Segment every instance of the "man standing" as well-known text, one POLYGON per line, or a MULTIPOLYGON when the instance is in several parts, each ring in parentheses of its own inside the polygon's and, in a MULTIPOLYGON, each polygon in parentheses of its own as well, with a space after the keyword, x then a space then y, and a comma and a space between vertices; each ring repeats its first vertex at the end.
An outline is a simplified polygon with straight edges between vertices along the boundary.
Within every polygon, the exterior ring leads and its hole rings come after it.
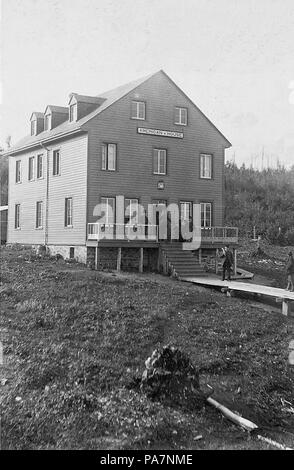
POLYGON ((290 251, 288 254, 288 258, 286 266, 287 280, 288 283, 287 286, 286 290, 293 291, 294 289, 293 280, 294 282, 294 261, 292 252, 290 251))
POLYGON ((231 280, 231 270, 234 262, 233 257, 233 255, 229 248, 229 246, 225 246, 224 250, 223 248, 223 253, 221 257, 224 258, 223 265, 223 275, 222 280, 224 281, 226 277, 226 272, 228 275, 227 279, 230 280, 231 280))

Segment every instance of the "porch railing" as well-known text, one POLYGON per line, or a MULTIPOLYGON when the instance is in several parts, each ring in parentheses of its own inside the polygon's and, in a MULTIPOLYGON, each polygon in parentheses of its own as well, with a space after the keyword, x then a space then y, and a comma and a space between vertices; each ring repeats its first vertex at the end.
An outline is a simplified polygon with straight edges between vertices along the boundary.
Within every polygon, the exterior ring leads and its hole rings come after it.
MULTIPOLYGON (((145 225, 140 224, 136 225, 132 224, 114 224, 88 223, 88 240, 100 240, 104 239, 111 240, 145 240, 158 241, 158 226, 149 224, 145 225)), ((201 238, 203 242, 238 243, 238 228, 234 227, 201 227, 201 238)))
POLYGON ((231 243, 237 243, 238 241, 238 228, 236 227, 202 227, 201 230, 201 238, 205 241, 231 243))
POLYGON ((143 240, 158 241, 158 229, 157 225, 147 225, 139 224, 135 225, 125 224, 115 224, 117 223, 110 224, 92 223, 88 223, 88 240, 100 240, 104 239, 111 240, 143 240))

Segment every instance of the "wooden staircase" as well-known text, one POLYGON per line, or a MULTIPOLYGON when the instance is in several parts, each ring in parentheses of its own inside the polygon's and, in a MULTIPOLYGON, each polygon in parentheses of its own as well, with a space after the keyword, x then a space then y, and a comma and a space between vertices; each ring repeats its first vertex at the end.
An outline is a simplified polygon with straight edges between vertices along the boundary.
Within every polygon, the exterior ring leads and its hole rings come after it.
POLYGON ((172 271, 174 275, 180 278, 183 277, 193 277, 200 276, 202 277, 207 275, 203 268, 199 263, 197 258, 193 255, 192 251, 183 250, 181 243, 168 243, 161 246, 165 259, 172 271))

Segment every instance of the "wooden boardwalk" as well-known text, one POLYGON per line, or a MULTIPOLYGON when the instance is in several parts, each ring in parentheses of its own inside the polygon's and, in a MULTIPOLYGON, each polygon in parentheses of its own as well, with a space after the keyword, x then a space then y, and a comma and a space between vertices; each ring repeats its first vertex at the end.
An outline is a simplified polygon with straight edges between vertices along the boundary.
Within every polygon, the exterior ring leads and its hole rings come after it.
POLYGON ((245 292, 262 296, 267 296, 272 297, 277 299, 281 299, 282 303, 282 312, 284 315, 288 315, 289 302, 294 301, 294 292, 290 292, 284 289, 250 283, 234 281, 222 281, 221 279, 205 277, 187 277, 185 278, 181 278, 182 281, 190 282, 195 284, 202 285, 205 287, 214 287, 224 289, 228 296, 233 292, 245 292))

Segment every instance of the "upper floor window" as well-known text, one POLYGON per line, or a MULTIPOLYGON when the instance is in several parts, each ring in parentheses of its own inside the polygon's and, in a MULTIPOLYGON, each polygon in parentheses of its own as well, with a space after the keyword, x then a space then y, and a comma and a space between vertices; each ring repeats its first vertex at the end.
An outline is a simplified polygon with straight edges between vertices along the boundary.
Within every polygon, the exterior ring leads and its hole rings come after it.
POLYGON ((71 197, 65 199, 65 227, 72 227, 73 223, 73 201, 71 197))
POLYGON ((74 103, 69 106, 69 120, 70 122, 77 121, 77 103, 74 103))
POLYGON ((200 178, 207 179, 211 179, 212 177, 212 155, 210 154, 201 154, 200 157, 200 178))
POLYGON ((106 144, 102 144, 102 170, 115 171, 116 169, 116 158, 117 148, 116 144, 110 143, 106 144))
POLYGON ((54 150, 53 153, 53 176, 60 175, 60 151, 58 150, 54 150))
POLYGON ((37 178, 43 178, 44 174, 43 161, 43 155, 41 154, 37 156, 37 178))
POLYGON ((16 174, 15 179, 16 183, 20 183, 21 181, 21 160, 17 160, 16 163, 16 174))
POLYGON ((145 102, 139 101, 132 101, 132 106, 131 115, 132 119, 134 119, 145 120, 146 108, 145 102))
POLYGON ((31 135, 33 135, 31 136, 36 135, 37 131, 37 122, 36 120, 32 120, 31 123, 31 135))
POLYGON ((43 226, 43 203, 42 201, 38 201, 36 204, 36 228, 42 228, 43 226))
POLYGON ((154 149, 153 154, 153 172, 154 174, 165 175, 166 173, 166 167, 167 151, 164 149, 154 149))
POLYGON ((44 116, 44 130, 47 131, 45 130, 49 130, 51 129, 52 121, 52 115, 49 113, 44 116))
POLYGON ((211 227, 212 221, 212 204, 210 203, 204 202, 200 204, 201 208, 201 226, 202 228, 211 227))
POLYGON ((29 158, 28 173, 28 180, 30 181, 34 179, 34 173, 35 161, 35 157, 31 157, 29 158))
POLYGON ((180 125, 186 126, 187 125, 188 117, 188 112, 187 108, 177 107, 175 109, 175 124, 180 125))
POLYGON ((20 204, 16 204, 15 207, 15 229, 19 229, 20 227, 20 204))

